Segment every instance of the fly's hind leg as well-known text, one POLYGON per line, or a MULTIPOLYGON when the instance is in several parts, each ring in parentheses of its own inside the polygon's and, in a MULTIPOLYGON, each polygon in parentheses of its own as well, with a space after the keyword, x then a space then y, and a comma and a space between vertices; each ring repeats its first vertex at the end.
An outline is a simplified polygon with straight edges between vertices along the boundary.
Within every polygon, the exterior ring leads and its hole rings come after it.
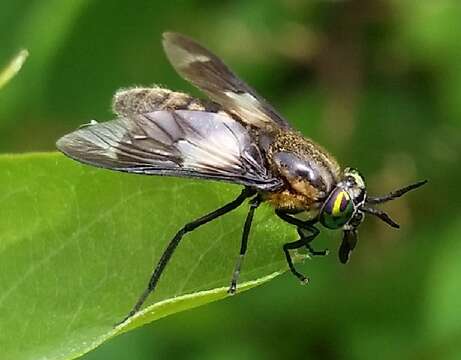
POLYGON ((206 215, 187 224, 177 232, 164 251, 153 272, 149 281, 148 285, 132 309, 124 319, 116 325, 118 325, 126 321, 138 312, 150 294, 154 291, 161 276, 181 240, 185 234, 194 230, 200 226, 205 224, 237 208, 248 198, 256 194, 252 188, 245 188, 238 197, 229 203, 206 215))

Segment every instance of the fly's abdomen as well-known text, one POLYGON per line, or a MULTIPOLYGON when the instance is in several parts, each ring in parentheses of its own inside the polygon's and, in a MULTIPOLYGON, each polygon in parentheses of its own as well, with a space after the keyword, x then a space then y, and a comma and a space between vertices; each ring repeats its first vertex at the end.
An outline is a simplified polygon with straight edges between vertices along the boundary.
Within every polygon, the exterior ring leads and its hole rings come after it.
POLYGON ((132 115, 148 113, 161 110, 190 110, 197 111, 218 112, 222 107, 210 101, 195 98, 185 93, 174 91, 157 86, 151 88, 137 87, 119 90, 113 97, 112 108, 115 114, 122 116, 132 116, 132 115))

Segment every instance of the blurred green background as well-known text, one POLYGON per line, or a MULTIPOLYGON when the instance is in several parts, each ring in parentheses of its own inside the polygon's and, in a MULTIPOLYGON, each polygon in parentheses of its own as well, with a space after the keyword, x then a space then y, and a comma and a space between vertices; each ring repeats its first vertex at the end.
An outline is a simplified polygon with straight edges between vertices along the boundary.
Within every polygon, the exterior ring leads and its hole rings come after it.
POLYGON ((0 8, 0 63, 5 63, 23 46, 32 53, 22 71, 0 94, 0 152, 53 151, 55 139, 91 119, 109 120, 111 96, 117 88, 155 83, 200 95, 175 74, 161 50, 161 32, 172 29, 194 37, 216 52, 290 120, 293 125, 328 148, 342 164, 358 167, 366 178, 370 193, 380 194, 419 179, 428 178, 431 182, 423 189, 384 207, 403 226, 399 232, 372 218, 361 227, 359 245, 347 267, 338 263, 336 253, 341 234, 324 231, 316 246, 333 249, 330 256, 310 261, 302 267, 313 279, 309 287, 301 287, 289 273, 253 291, 191 311, 175 315, 112 340, 82 358, 87 359, 268 359, 291 358, 318 359, 461 359, 461 241, 461 199, 459 195, 461 136, 461 2, 456 0, 318 1, 287 0, 275 1, 151 1, 26 0, 1 2, 0 8))

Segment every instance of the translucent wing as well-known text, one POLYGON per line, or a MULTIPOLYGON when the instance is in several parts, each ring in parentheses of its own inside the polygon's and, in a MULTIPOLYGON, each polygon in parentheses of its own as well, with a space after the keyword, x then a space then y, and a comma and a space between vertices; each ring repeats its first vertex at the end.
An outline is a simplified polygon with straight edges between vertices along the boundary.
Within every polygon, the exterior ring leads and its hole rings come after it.
POLYGON ((218 57, 191 39, 176 33, 163 33, 163 45, 169 61, 180 75, 207 94, 211 99, 221 105, 227 111, 240 117, 242 121, 258 128, 269 128, 273 127, 290 128, 288 122, 280 115, 261 97, 250 87, 236 76, 218 57))
POLYGON ((61 138, 57 143, 58 149, 70 157, 84 163, 115 170, 152 175, 168 175, 222 180, 263 189, 275 188, 281 185, 280 180, 272 176, 270 172, 265 166, 263 156, 248 132, 241 124, 225 113, 183 110, 169 111, 164 110, 141 114, 136 114, 107 122, 88 125, 61 138))

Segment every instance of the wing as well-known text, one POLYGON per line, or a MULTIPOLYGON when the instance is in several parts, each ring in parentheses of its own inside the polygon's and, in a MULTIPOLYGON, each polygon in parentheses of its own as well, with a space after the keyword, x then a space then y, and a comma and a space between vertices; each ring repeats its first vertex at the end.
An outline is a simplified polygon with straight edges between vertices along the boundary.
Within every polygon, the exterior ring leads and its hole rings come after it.
POLYGON ((281 180, 275 178, 265 166, 264 158, 249 132, 237 121, 225 113, 183 110, 169 111, 164 110, 141 114, 134 114, 111 121, 89 125, 58 139, 57 148, 70 157, 81 162, 100 167, 126 172, 153 175, 168 175, 221 180, 264 189, 271 189, 281 186, 281 180))
POLYGON ((258 128, 290 128, 288 122, 280 115, 261 97, 250 87, 236 76, 218 57, 191 39, 179 34, 167 32, 163 34, 163 46, 169 61, 180 75, 208 95, 211 99, 219 104, 227 111, 240 117, 242 121, 258 128))

